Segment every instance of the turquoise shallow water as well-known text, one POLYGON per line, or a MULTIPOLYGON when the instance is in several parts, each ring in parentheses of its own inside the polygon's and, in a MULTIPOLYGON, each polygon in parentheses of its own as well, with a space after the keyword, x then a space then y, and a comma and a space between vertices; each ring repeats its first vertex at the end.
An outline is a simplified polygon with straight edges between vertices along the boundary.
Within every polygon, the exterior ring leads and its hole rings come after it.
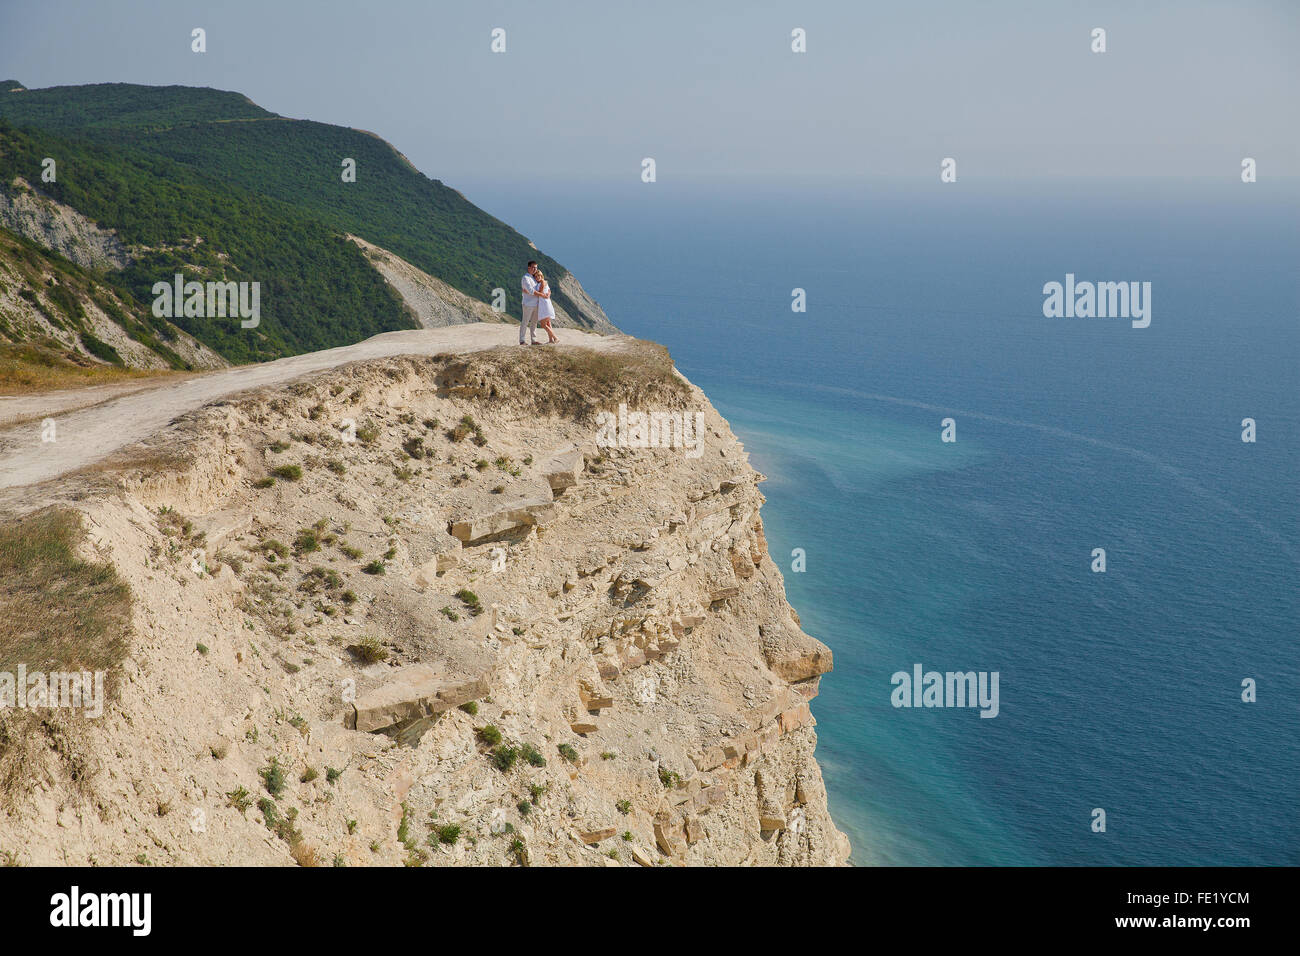
POLYGON ((814 706, 832 812, 863 864, 1300 864, 1300 669, 1296 661, 1300 432, 1296 201, 1285 195, 1156 189, 1117 197, 1101 189, 1060 196, 967 195, 959 199, 633 191, 520 194, 483 185, 465 192, 568 264, 623 329, 667 344, 685 373, 708 393, 766 474, 768 544, 806 629, 834 648, 836 665, 814 706), (1099 280, 1151 280, 1154 318, 1146 330, 1113 321, 1044 319, 1041 286, 1069 272, 1099 280), (927 669, 1000 672, 1000 716, 981 720, 975 710, 892 708, 890 676, 920 661, 927 669), (1241 443, 1240 420, 1255 417, 1260 440, 1241 443), (807 290, 809 312, 789 311, 793 287, 807 290), (1241 680, 1258 681, 1258 703, 1240 702, 1241 680), (1092 548, 1107 549, 1107 573, 1090 572, 1092 548), (956 419, 958 441, 940 442, 940 419, 956 419), (1092 809, 1107 810, 1107 832, 1091 832, 1092 809), (790 570, 794 547, 807 553, 805 572, 790 570))

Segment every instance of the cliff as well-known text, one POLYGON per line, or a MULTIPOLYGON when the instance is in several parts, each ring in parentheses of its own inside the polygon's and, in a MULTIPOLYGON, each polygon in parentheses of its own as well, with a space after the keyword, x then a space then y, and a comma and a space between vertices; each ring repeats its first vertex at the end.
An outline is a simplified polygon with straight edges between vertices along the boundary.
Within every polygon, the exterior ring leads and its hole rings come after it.
MULTIPOLYGON (((207 404, 112 458, 9 498, 11 536, 0 552, 15 568, 0 585, 2 669, 83 667, 93 647, 52 645, 59 607, 41 610, 15 589, 40 570, 18 552, 50 531, 51 515, 71 513, 72 568, 95 570, 98 602, 111 578, 130 592, 98 622, 111 700, 100 717, 0 710, 0 775, 7 815, 0 818, 0 845, 23 863, 454 865, 823 865, 844 863, 849 845, 828 814, 809 703, 831 664, 830 650, 802 631, 762 534, 760 476, 706 396, 676 373, 662 348, 632 339, 567 332, 561 348, 505 346, 514 330, 487 324, 429 331, 422 353, 355 362, 207 404), (454 333, 483 339, 475 350, 439 346, 454 333)), ((71 582, 42 600, 91 606, 71 582)))

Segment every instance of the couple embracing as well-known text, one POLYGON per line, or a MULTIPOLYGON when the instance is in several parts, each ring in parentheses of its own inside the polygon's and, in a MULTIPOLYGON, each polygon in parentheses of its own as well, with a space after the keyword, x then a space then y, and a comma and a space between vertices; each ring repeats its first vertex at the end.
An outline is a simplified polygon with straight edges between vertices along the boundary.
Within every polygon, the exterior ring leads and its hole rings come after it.
POLYGON ((547 344, 553 344, 558 341, 551 324, 555 314, 551 296, 551 288, 545 277, 534 260, 530 260, 527 265, 527 270, 522 279, 522 297, 523 317, 520 328, 519 341, 521 345, 526 344, 526 329, 531 337, 531 345, 541 344, 537 339, 537 328, 539 324, 549 337, 547 344))

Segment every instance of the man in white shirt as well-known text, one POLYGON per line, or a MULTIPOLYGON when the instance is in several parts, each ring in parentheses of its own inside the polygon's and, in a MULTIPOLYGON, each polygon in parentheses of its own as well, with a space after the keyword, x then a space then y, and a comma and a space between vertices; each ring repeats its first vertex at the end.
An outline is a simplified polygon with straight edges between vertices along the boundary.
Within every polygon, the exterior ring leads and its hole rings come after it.
POLYGON ((525 335, 525 329, 529 331, 531 339, 531 344, 537 344, 536 333, 539 300, 536 294, 539 284, 536 278, 538 270, 536 261, 530 260, 527 265, 527 272, 522 278, 522 311, 523 315, 519 333, 519 344, 526 344, 525 335))

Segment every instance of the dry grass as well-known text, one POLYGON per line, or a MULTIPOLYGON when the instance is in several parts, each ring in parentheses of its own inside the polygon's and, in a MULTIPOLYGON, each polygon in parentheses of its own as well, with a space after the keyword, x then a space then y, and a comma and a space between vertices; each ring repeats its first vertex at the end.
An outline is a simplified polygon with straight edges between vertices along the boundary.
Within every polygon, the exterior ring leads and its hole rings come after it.
POLYGON ((624 402, 634 408, 656 407, 682 408, 691 395, 689 386, 676 372, 667 349, 656 343, 633 339, 619 351, 598 351, 586 348, 529 348, 505 347, 479 351, 465 356, 447 357, 439 382, 452 388, 469 389, 481 398, 506 400, 534 412, 581 419, 624 402))
POLYGON ((121 660, 127 649, 126 633, 131 593, 110 565, 82 561, 74 553, 84 534, 79 513, 64 509, 47 509, 0 526, 0 670, 13 671, 20 662, 30 669, 111 671, 121 660))
POLYGON ((183 442, 161 440, 156 437, 145 442, 121 449, 100 460, 68 472, 67 476, 76 476, 98 484, 94 487, 97 493, 105 493, 112 485, 105 480, 131 476, 139 480, 160 474, 181 475, 195 464, 195 455, 183 442))
POLYGON ((65 388, 103 384, 167 376, 167 371, 127 369, 101 363, 64 348, 52 339, 17 343, 0 342, 0 395, 16 395, 65 388))
POLYGON ((358 644, 349 645, 346 649, 355 658, 362 663, 371 664, 388 659, 388 652, 378 640, 372 636, 364 637, 358 644))
POLYGON ((319 855, 315 848, 303 842, 298 842, 291 848, 290 853, 293 859, 302 867, 320 867, 321 863, 319 855))
MULTIPOLYGON (((69 510, 52 508, 0 523, 0 671, 15 673, 20 663, 30 671, 106 671, 105 692, 111 694, 116 670, 128 648, 130 591, 109 565, 82 561, 74 553, 84 534, 79 514, 69 510)), ((53 750, 73 784, 81 786, 89 775, 89 760, 83 745, 84 716, 59 710, 4 710, 0 710, 0 799, 7 805, 28 788, 27 781, 39 765, 39 755, 53 750)))

